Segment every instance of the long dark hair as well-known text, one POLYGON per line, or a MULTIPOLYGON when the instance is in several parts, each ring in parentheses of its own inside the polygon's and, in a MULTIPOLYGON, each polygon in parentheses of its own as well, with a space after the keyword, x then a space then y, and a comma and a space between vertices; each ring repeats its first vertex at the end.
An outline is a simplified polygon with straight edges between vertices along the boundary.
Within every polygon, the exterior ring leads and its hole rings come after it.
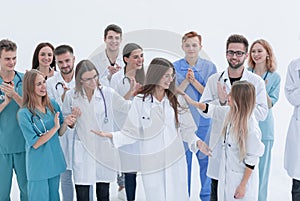
MULTIPOLYGON (((142 47, 137 44, 133 43, 129 43, 125 45, 123 49, 123 60, 125 64, 124 71, 125 73, 126 71, 126 69, 127 63, 124 58, 124 57, 129 58, 131 54, 133 51, 138 49, 143 50, 142 47)), ((143 64, 142 68, 137 70, 136 72, 135 79, 138 83, 143 84, 145 80, 145 75, 144 66, 143 64)))
MULTIPOLYGON (((175 69, 172 63, 166 59, 162 58, 154 58, 151 62, 148 68, 144 84, 138 92, 138 94, 143 94, 143 99, 150 95, 153 95, 158 84, 167 70, 171 69, 173 70, 173 74, 175 74, 175 69)), ((168 89, 164 89, 167 96, 174 111, 175 115, 176 125, 178 126, 179 122, 178 117, 178 107, 180 106, 175 93, 175 79, 173 79, 168 89)))
POLYGON ((47 46, 51 48, 53 52, 53 59, 51 65, 50 63, 50 67, 54 69, 56 72, 56 63, 54 53, 54 46, 48 42, 43 42, 39 44, 38 44, 34 52, 32 62, 32 69, 37 69, 39 67, 39 63, 38 56, 40 51, 43 47, 47 47, 47 46))

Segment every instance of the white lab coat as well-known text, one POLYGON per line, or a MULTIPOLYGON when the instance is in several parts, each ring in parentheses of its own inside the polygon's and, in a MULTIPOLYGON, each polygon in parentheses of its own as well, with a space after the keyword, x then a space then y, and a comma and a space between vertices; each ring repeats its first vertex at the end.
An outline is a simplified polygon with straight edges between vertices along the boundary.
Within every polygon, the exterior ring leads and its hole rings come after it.
MULTIPOLYGON (((47 88, 47 91, 49 98, 54 99, 59 105, 62 111, 63 116, 65 117, 71 113, 64 113, 64 110, 62 109, 63 105, 61 97, 64 91, 62 86, 60 85, 57 86, 57 89, 55 88, 56 84, 60 82, 65 84, 68 88, 73 89, 75 86, 75 75, 73 78, 70 82, 66 83, 60 73, 55 73, 54 76, 53 76, 48 79, 47 80, 46 84, 47 88)), ((71 170, 72 166, 73 149, 74 133, 73 129, 68 128, 64 135, 59 138, 60 139, 60 143, 63 151, 67 166, 67 169, 71 170)))
POLYGON ((125 171, 135 170, 141 172, 145 193, 146 201, 185 201, 189 200, 187 186, 187 167, 185 157, 185 152, 182 140, 187 140, 191 149, 195 152, 197 151, 196 142, 198 139, 194 134, 196 127, 192 122, 194 122, 190 113, 182 111, 180 117, 180 128, 176 130, 174 112, 167 97, 160 102, 153 97, 153 99, 149 96, 143 101, 141 96, 139 95, 133 99, 131 108, 127 119, 122 130, 118 132, 113 133, 113 142, 116 147, 120 147, 123 145, 138 142, 138 148, 132 151, 132 156, 133 160, 126 159, 122 165, 125 171))
MULTIPOLYGON (((248 137, 246 143, 246 157, 241 161, 239 157, 240 152, 239 147, 236 141, 231 133, 229 133, 229 128, 227 128, 226 139, 225 136, 221 136, 222 141, 221 148, 222 146, 219 170, 218 187, 218 201, 236 201, 234 194, 236 189, 240 183, 243 177, 244 173, 246 167, 245 164, 251 165, 255 167, 247 183, 246 187, 246 191, 245 195, 241 201, 257 201, 258 197, 259 176, 258 167, 259 157, 263 155, 264 151, 264 146, 261 140, 261 132, 257 121, 253 115, 252 115, 248 122, 248 137)), ((218 106, 211 104, 209 104, 207 116, 211 117, 214 120, 218 120, 224 122, 226 115, 229 110, 229 106, 218 106)))
POLYGON ((290 122, 286 139, 285 151, 284 160, 284 166, 287 172, 290 177, 295 179, 300 180, 300 145, 299 147, 300 141, 300 59, 296 59, 291 62, 288 68, 286 79, 285 88, 285 95, 290 104, 294 106, 293 113, 290 122))
POLYGON ((79 94, 74 94, 74 90, 67 93, 64 103, 64 108, 79 107, 81 111, 81 115, 77 120, 75 127, 74 154, 73 161, 73 167, 74 183, 81 185, 91 185, 100 182, 113 182, 116 178, 116 171, 120 168, 119 165, 118 150, 114 148, 111 142, 108 138, 101 137, 91 132, 91 130, 98 130, 110 132, 114 131, 114 125, 113 112, 117 110, 126 113, 130 107, 130 101, 126 101, 111 88, 103 86, 102 91, 106 102, 108 122, 104 123, 105 116, 104 101, 99 89, 96 89, 90 103, 84 94, 84 97, 79 94))
MULTIPOLYGON (((222 146, 221 132, 223 127, 223 121, 215 119, 212 120, 209 145, 213 149, 212 156, 213 157, 209 157, 208 169, 207 170, 207 175, 211 178, 218 180, 219 176, 219 171, 222 146)), ((256 104, 254 112, 254 115, 258 121, 264 120, 267 116, 268 112, 267 97, 266 93, 265 84, 262 78, 245 69, 244 69, 242 77, 240 80, 245 80, 251 83, 255 86, 256 92, 256 104)), ((217 87, 217 83, 220 77, 221 77, 220 81, 221 83, 225 84, 227 92, 229 93, 231 89, 231 85, 228 74, 228 68, 224 72, 214 74, 208 80, 201 98, 200 102, 208 103, 216 105, 220 105, 218 97, 217 87), (221 76, 222 73, 224 74, 221 76)), ((204 113, 200 110, 197 110, 205 117, 210 117, 204 113)), ((223 113, 224 117, 226 115, 223 113)))
MULTIPOLYGON (((89 58, 91 62, 95 65, 99 73, 99 78, 102 85, 108 86, 110 85, 110 81, 107 78, 108 74, 109 76, 108 66, 111 66, 110 62, 106 54, 105 50, 93 56, 94 57, 89 58)), ((123 58, 121 52, 119 52, 119 54, 117 58, 116 63, 118 66, 122 67, 121 71, 125 65, 123 61, 123 58)))

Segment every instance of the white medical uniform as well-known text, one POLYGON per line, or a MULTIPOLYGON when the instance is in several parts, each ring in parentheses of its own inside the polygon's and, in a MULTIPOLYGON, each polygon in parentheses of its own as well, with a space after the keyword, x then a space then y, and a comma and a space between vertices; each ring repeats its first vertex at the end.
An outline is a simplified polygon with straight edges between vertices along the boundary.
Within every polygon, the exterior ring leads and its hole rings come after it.
MULTIPOLYGON (((57 83, 64 83, 67 88, 73 89, 75 86, 75 76, 73 76, 73 79, 69 82, 65 82, 63 78, 60 73, 55 73, 54 76, 50 77, 46 82, 47 82, 47 91, 49 98, 53 99, 57 102, 61 109, 63 113, 62 113, 64 117, 65 117, 71 113, 64 113, 64 111, 62 108, 63 105, 61 97, 64 91, 64 90, 61 84, 57 85, 57 90, 56 87, 55 87, 57 83)), ((67 129, 64 135, 59 138, 60 139, 60 143, 63 151, 67 166, 67 170, 71 170, 72 164, 73 149, 74 133, 72 129, 67 129)))
POLYGON ((91 132, 91 130, 105 131, 110 132, 114 131, 114 126, 113 111, 122 111, 125 113, 129 110, 130 102, 125 100, 112 89, 108 87, 103 86, 101 90, 102 90, 104 96, 104 100, 99 89, 95 90, 91 100, 89 102, 85 94, 83 96, 79 93, 74 94, 74 90, 67 92, 64 103, 64 108, 69 110, 73 107, 79 107, 81 111, 81 115, 77 120, 75 127, 74 154, 73 163, 74 183, 80 185, 91 185, 100 182, 111 182, 115 180, 116 172, 119 168, 119 164, 118 151, 113 146, 109 138, 101 137, 91 132), (109 121, 105 122, 105 117, 107 116, 108 120, 109 121))
MULTIPOLYGON (((207 175, 211 178, 218 180, 219 174, 220 161, 222 150, 222 143, 223 139, 221 137, 221 133, 223 126, 223 120, 213 119, 212 121, 211 128, 209 146, 213 149, 212 156, 213 157, 209 157, 208 169, 207 170, 207 175)), ((251 83, 255 86, 256 94, 256 105, 254 111, 254 115, 257 121, 263 121, 267 116, 268 112, 267 97, 266 93, 265 84, 262 78, 251 72, 246 69, 244 69, 242 76, 240 80, 245 80, 251 83)), ((218 97, 217 84, 218 80, 226 86, 227 93, 229 93, 232 87, 230 82, 228 72, 228 69, 221 73, 217 73, 213 75, 209 78, 201 98, 200 102, 208 103, 216 105, 220 105, 218 97)), ((197 110, 205 117, 209 117, 200 110, 197 110)), ((221 115, 225 115, 223 112, 221 115)))
POLYGON ((196 142, 198 139, 194 134, 196 127, 192 122, 194 122, 190 113, 181 112, 179 116, 180 126, 178 129, 176 128, 174 111, 166 95, 161 102, 154 97, 149 96, 144 99, 139 95, 134 98, 126 121, 122 130, 113 133, 113 142, 116 147, 120 147, 127 144, 138 142, 139 146, 137 150, 133 150, 132 158, 136 157, 136 160, 127 158, 122 164, 122 168, 126 171, 133 170, 141 172, 142 179, 145 191, 145 196, 147 201, 189 201, 187 185, 187 166, 185 158, 185 152, 182 140, 187 140, 191 149, 195 152, 197 151, 196 142))

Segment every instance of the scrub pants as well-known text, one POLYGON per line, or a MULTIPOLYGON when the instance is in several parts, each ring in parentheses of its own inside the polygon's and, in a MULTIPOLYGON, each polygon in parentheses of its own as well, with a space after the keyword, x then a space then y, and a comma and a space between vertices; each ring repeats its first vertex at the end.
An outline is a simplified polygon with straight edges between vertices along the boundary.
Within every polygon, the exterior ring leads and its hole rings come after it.
POLYGON ((292 201, 299 201, 300 199, 300 181, 295 179, 293 179, 292 192, 292 201))
POLYGON ((60 201, 59 190, 59 185, 60 177, 59 175, 48 179, 36 181, 28 181, 28 188, 29 200, 32 201, 60 201))
POLYGON ((271 152, 273 145, 274 141, 272 140, 262 140, 263 144, 265 145, 265 149, 264 153, 262 157, 260 157, 259 166, 259 194, 258 201, 265 201, 267 200, 268 186, 269 177, 271 161, 271 152))
MULTIPOLYGON (((90 190, 93 186, 91 185, 75 185, 77 201, 89 201, 93 199, 91 199, 90 190)), ((97 183, 96 184, 96 189, 97 201, 109 201, 109 183, 99 182, 97 183)))
POLYGON ((127 201, 131 201, 135 200, 136 186, 136 178, 137 174, 135 173, 124 173, 125 175, 125 189, 126 193, 127 201))
POLYGON ((25 152, 20 153, 4 154, 0 154, 0 201, 9 201, 10 199, 11 186, 12 184, 13 170, 14 169, 16 176, 16 177, 20 191, 20 200, 23 201, 28 201, 27 184, 26 168, 25 163, 25 152))
POLYGON ((74 187, 72 175, 72 170, 68 170, 68 168, 66 171, 62 173, 60 178, 62 195, 62 200, 65 201, 73 201, 74 193, 74 187))
MULTIPOLYGON (((201 184, 200 197, 201 201, 209 201, 210 199, 211 185, 211 180, 207 175, 208 160, 208 156, 202 157, 205 155, 199 151, 196 154, 198 162, 200 171, 200 178, 201 184)), ((186 152, 186 159, 188 170, 188 192, 190 196, 191 182, 192 160, 192 155, 193 153, 188 149, 188 145, 184 141, 184 145, 186 152)), ((200 139, 205 140, 205 138, 210 128, 209 126, 200 126, 197 131, 197 135, 200 139)))

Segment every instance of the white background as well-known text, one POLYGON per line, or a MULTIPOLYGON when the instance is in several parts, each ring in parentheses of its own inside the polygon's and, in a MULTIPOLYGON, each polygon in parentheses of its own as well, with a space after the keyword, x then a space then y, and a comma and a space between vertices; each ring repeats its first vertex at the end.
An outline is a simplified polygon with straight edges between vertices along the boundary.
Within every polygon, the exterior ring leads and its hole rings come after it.
MULTIPOLYGON (((0 39, 7 38, 16 42, 18 46, 18 57, 17 70, 23 71, 30 68, 34 49, 39 42, 49 41, 55 46, 66 43, 74 47, 77 61, 87 58, 103 41, 103 30, 108 24, 113 23, 120 25, 125 33, 145 29, 158 29, 171 31, 181 35, 191 30, 199 32, 203 38, 203 48, 220 71, 227 67, 225 56, 225 43, 228 36, 233 33, 239 33, 245 35, 250 43, 257 39, 262 38, 270 42, 277 58, 278 66, 278 72, 282 78, 280 101, 274 106, 275 126, 275 142, 273 152, 273 158, 271 170, 269 201, 290 200, 291 181, 283 168, 283 156, 286 132, 293 107, 285 100, 283 88, 285 82, 286 70, 290 61, 300 56, 300 25, 300 1, 296 0, 275 1, 271 0, 261 0, 241 1, 235 0, 211 0, 207 1, 199 0, 195 1, 187 0, 183 1, 173 0, 118 0, 112 1, 94 0, 90 1, 36 0, 11 0, 7 1, 1 0, 0 7, 0 39)), ((193 201, 197 197, 198 189, 193 189, 193 201)))

